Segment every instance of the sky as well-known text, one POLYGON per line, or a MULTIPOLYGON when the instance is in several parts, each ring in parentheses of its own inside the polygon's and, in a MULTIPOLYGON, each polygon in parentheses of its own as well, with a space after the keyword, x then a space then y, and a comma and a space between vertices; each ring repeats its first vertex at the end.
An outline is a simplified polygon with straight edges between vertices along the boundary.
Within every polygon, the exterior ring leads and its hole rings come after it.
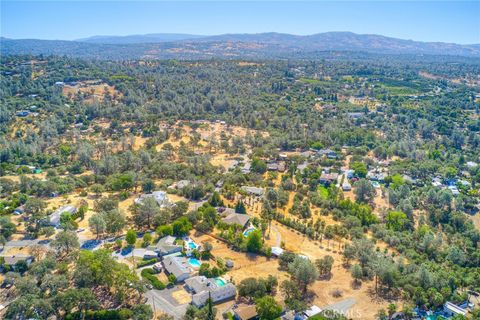
POLYGON ((245 33, 278 32, 304 35, 332 31, 348 31, 364 34, 379 34, 398 38, 422 41, 432 41, 451 42, 465 44, 480 43, 480 0, 470 1, 368 1, 216 1, 122 1, 46 1, 0 0, 0 36, 17 39, 27 38, 71 40, 97 35, 125 35, 155 33, 184 33, 206 35, 233 33, 245 33))

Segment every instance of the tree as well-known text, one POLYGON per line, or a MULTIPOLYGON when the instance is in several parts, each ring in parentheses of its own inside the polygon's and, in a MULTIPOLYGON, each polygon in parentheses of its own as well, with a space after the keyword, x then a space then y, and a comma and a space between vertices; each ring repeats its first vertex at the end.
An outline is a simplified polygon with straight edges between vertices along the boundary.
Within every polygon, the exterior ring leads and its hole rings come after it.
POLYGON ((365 164, 361 162, 355 162, 351 164, 350 168, 354 170, 355 174, 360 178, 365 178, 368 172, 367 168, 365 164))
POLYGON ((125 217, 123 213, 118 209, 112 209, 114 210, 107 211, 102 213, 102 216, 106 224, 106 228, 105 229, 107 233, 112 234, 117 234, 122 231, 126 224, 125 217))
POLYGON ((148 178, 144 180, 142 184, 142 191, 147 194, 152 192, 154 191, 156 186, 155 187, 155 182, 151 179, 148 178))
POLYGON ((318 273, 317 269, 313 263, 309 260, 302 257, 297 256, 288 266, 288 271, 299 285, 304 293, 306 293, 308 285, 312 284, 318 277, 318 273))
POLYGON ((140 304, 132 307, 133 316, 133 320, 148 320, 153 319, 154 314, 152 309, 150 305, 144 304, 140 304))
POLYGON ((355 258, 356 254, 356 249, 353 245, 347 244, 346 244, 343 252, 345 264, 348 266, 351 260, 355 258))
POLYGON ((128 230, 125 239, 126 241, 130 246, 134 246, 137 240, 137 235, 135 231, 133 230, 128 230))
POLYGON ((272 320, 277 319, 280 315, 282 311, 282 307, 278 304, 272 296, 265 296, 255 300, 257 314, 261 320, 272 320))
POLYGON ((89 228, 96 234, 97 240, 99 237, 99 235, 104 233, 106 229, 106 223, 104 219, 102 214, 98 213, 92 215, 89 219, 89 228))
POLYGON ((317 259, 315 263, 316 263, 317 268, 320 275, 321 276, 329 276, 331 272, 332 266, 333 268, 334 261, 333 257, 332 257, 328 255, 320 259, 317 259))
POLYGON ((355 284, 359 284, 360 281, 363 277, 363 272, 361 266, 357 264, 354 264, 350 269, 351 275, 355 282, 355 284))
POLYGON ((251 171, 257 173, 262 174, 266 172, 267 168, 267 164, 262 160, 257 158, 253 158, 251 162, 251 171))
POLYGON ((14 223, 12 223, 8 217, 0 217, 0 235, 1 235, 6 239, 10 238, 16 231, 16 227, 14 223))
POLYGON ((257 253, 261 251, 263 245, 262 238, 262 233, 258 230, 253 230, 248 234, 246 244, 247 251, 255 253, 257 253))
POLYGON ((303 298, 303 295, 299 288, 297 283, 293 281, 289 280, 284 280, 281 285, 280 288, 285 298, 285 302, 288 308, 297 312, 303 311, 307 309, 307 305, 303 298))
POLYGON ((246 214, 246 208, 243 202, 244 201, 239 200, 235 206, 235 212, 241 214, 246 214))
POLYGON ((220 194, 216 191, 214 191, 208 202, 213 207, 223 207, 224 205, 223 201, 220 196, 220 194))
POLYGON ((160 208, 156 201, 153 197, 145 197, 142 201, 137 210, 134 220, 137 226, 150 228, 154 217, 160 213, 160 208))
POLYGON ((63 255, 67 255, 74 250, 80 248, 80 244, 78 240, 78 237, 76 233, 72 231, 61 231, 56 235, 54 240, 51 243, 51 245, 59 254, 63 255))
POLYGON ((354 183, 356 200, 357 202, 366 203, 367 203, 371 201, 375 195, 375 189, 369 181, 365 179, 361 179, 354 183))
POLYGON ((406 224, 408 220, 406 214, 402 212, 398 211, 389 211, 385 219, 388 228, 395 231, 403 231, 406 224))
POLYGON ((189 221, 187 217, 183 217, 174 221, 172 225, 173 230, 173 234, 176 236, 183 236, 187 234, 193 227, 191 222, 189 221))

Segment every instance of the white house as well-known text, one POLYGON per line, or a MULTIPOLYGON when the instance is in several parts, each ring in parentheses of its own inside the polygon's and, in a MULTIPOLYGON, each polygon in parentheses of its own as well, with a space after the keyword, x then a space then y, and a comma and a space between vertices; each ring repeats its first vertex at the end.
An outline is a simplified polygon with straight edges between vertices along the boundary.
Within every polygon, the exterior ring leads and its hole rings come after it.
POLYGON ((163 264, 165 269, 169 274, 173 274, 176 278, 177 282, 181 282, 185 280, 191 276, 192 270, 188 261, 185 257, 172 256, 164 257, 163 264))
POLYGON ((466 316, 467 312, 468 311, 452 303, 447 301, 444 305, 443 310, 445 314, 452 317, 456 315, 459 315, 466 316))
POLYGON ((166 192, 162 191, 154 191, 153 193, 149 194, 142 194, 139 198, 135 199, 135 203, 138 204, 142 204, 144 199, 149 198, 154 198, 159 206, 162 208, 169 206, 169 202, 168 197, 166 192))
POLYGON ((68 213, 72 215, 76 213, 77 209, 73 206, 69 205, 67 205, 58 209, 51 214, 48 219, 48 224, 53 227, 58 228, 60 225, 60 218, 63 213, 68 213))

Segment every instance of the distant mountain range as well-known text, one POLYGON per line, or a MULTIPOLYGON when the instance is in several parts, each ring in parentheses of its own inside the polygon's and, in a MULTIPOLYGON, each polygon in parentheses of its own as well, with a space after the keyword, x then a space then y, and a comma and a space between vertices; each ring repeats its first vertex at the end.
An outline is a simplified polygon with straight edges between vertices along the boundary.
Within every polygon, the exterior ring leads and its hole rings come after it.
POLYGON ((86 38, 74 40, 80 42, 94 43, 101 44, 128 44, 151 43, 172 42, 184 40, 193 40, 206 37, 206 36, 188 34, 168 33, 157 33, 153 34, 138 35, 116 36, 94 36, 86 38))
POLYGON ((146 58, 169 59, 175 58, 182 59, 202 59, 215 57, 224 58, 312 58, 325 51, 361 52, 383 54, 438 55, 480 57, 480 44, 465 45, 437 42, 424 42, 399 39, 378 35, 365 35, 348 32, 329 32, 305 36, 277 33, 237 34, 228 34, 209 36, 164 33, 126 36, 97 36, 71 41, 25 39, 17 40, 1 38, 1 54, 49 54, 106 59, 133 59, 146 58))

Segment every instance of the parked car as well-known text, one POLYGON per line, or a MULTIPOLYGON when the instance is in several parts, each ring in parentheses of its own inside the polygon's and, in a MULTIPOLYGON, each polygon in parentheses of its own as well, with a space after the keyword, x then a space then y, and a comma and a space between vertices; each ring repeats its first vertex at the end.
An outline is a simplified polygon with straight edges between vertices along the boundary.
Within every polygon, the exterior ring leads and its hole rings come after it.
POLYGON ((155 272, 159 273, 161 272, 163 268, 162 263, 159 262, 155 263, 152 267, 152 268, 155 272))

